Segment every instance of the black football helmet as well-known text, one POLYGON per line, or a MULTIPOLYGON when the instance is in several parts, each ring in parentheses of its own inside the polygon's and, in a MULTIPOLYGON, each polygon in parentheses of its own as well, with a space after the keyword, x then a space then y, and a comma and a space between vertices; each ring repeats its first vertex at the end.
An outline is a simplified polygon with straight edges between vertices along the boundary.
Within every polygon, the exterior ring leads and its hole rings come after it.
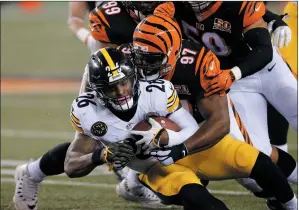
POLYGON ((135 14, 134 17, 135 17, 137 21, 141 21, 143 19, 147 16, 153 13, 156 7, 161 3, 163 3, 160 1, 123 1, 121 2, 126 9, 131 11, 135 14))
POLYGON ((88 79, 89 86, 91 90, 96 92, 98 98, 103 105, 108 108, 111 108, 117 111, 125 111, 130 109, 137 105, 138 99, 140 93, 139 84, 136 72, 135 67, 127 55, 116 49, 107 47, 109 48, 103 48, 98 51, 92 55, 87 65, 88 71, 89 72, 88 79), (119 87, 126 87, 126 93, 121 93, 119 87))

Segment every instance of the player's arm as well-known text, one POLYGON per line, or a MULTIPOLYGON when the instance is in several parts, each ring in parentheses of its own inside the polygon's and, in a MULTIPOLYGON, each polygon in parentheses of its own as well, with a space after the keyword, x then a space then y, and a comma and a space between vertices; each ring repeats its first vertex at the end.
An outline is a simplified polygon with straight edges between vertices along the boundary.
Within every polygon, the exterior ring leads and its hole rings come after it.
POLYGON ((85 176, 91 172, 96 166, 105 163, 104 156, 104 147, 93 139, 81 133, 77 132, 73 141, 69 147, 66 156, 64 166, 65 173, 71 178, 77 177, 81 177, 85 176))
POLYGON ((177 92, 172 84, 168 81, 164 81, 165 100, 168 102, 165 105, 165 110, 162 111, 168 118, 176 123, 180 127, 180 131, 177 132, 164 128, 157 122, 153 118, 149 118, 148 122, 151 124, 152 128, 148 131, 134 131, 136 130, 131 131, 132 134, 139 135, 143 136, 143 138, 136 142, 137 145, 145 143, 147 145, 153 144, 159 147, 169 147, 183 143, 189 137, 198 129, 198 125, 196 121, 188 111, 181 106, 179 98, 177 92))
MULTIPOLYGON (((290 28, 283 20, 284 15, 278 15, 268 10, 266 10, 266 12, 263 18, 268 25, 267 26, 269 32, 273 37, 273 41, 272 41, 274 45, 280 48, 285 47, 283 46, 288 46, 291 41, 292 35, 291 29, 290 28)), ((283 2, 281 6, 283 6, 284 3, 283 2)))
POLYGON ((88 10, 88 6, 86 2, 69 2, 69 11, 68 22, 68 26, 73 35, 75 35, 83 44, 87 45, 90 50, 91 53, 93 53, 100 49, 100 48, 108 46, 107 45, 107 44, 96 41, 91 35, 88 29, 85 28, 84 23, 85 15, 88 10))
POLYGON ((229 133, 230 127, 230 120, 228 112, 228 104, 226 96, 220 96, 219 94, 215 94, 208 97, 201 99, 197 99, 197 105, 201 113, 205 119, 205 121, 195 133, 189 138, 185 142, 189 155, 191 153, 197 152, 214 145, 226 135, 229 133))
POLYGON ((217 94, 213 95, 198 101, 197 102, 199 109, 206 120, 195 133, 191 136, 183 143, 170 147, 164 147, 161 149, 155 149, 150 151, 149 154, 154 157, 158 159, 163 165, 168 165, 172 164, 190 154, 201 151, 210 147, 216 144, 220 140, 227 134, 229 133, 230 123, 228 111, 227 101, 227 97, 225 95, 224 97, 217 94))
POLYGON ((242 25, 243 23, 243 39, 247 44, 249 46, 250 50, 246 56, 242 60, 238 65, 229 70, 225 70, 211 81, 209 89, 207 91, 207 95, 211 95, 222 90, 226 91, 229 89, 233 82, 240 79, 253 74, 265 67, 268 63, 272 61, 273 55, 273 51, 270 34, 267 29, 267 26, 265 22, 262 18, 265 12, 265 6, 263 2, 249 2, 245 1, 247 2, 243 2, 242 7, 240 13, 243 18, 242 25))

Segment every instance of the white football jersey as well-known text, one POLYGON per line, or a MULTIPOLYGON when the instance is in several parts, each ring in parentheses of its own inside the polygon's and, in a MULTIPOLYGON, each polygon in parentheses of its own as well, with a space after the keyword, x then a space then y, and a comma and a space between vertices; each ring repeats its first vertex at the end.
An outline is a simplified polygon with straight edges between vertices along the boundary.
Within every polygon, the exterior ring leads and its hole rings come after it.
MULTIPOLYGON (((135 115, 127 122, 120 119, 104 106, 103 106, 101 102, 97 97, 95 92, 83 93, 75 100, 73 102, 70 116, 73 127, 79 132, 84 134, 107 145, 110 143, 120 141, 130 137, 130 132, 135 125, 141 121, 146 119, 146 115, 151 112, 157 113, 159 116, 163 116, 165 117, 179 108, 179 99, 176 91, 171 82, 164 80, 157 80, 152 82, 139 82, 140 86, 140 94, 135 115)), ((140 172, 144 172, 148 167, 157 162, 157 160, 153 158, 149 158, 145 160, 135 158, 128 166, 133 169, 140 172)))

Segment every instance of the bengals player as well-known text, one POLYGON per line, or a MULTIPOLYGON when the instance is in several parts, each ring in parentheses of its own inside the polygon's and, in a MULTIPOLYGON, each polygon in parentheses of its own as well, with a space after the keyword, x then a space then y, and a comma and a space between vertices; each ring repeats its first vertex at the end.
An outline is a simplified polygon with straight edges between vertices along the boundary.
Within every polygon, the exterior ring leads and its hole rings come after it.
MULTIPOLYGON (((164 14, 173 14, 175 9, 171 7, 171 3, 166 3, 166 7, 158 6, 153 15, 146 18, 139 23, 135 30, 133 38, 133 52, 131 56, 141 76, 146 80, 151 80, 159 77, 163 77, 172 81, 175 86, 183 87, 185 92, 180 94, 188 97, 196 103, 206 119, 206 122, 197 130, 195 134, 183 143, 181 137, 167 130, 165 136, 160 126, 152 120, 152 129, 149 131, 132 131, 131 133, 143 136, 136 144, 150 144, 158 138, 158 145, 164 145, 161 149, 153 150, 148 153, 159 159, 162 164, 168 165, 173 163, 180 164, 192 168, 201 178, 210 179, 220 179, 238 176, 238 170, 242 171, 234 161, 235 160, 241 160, 238 156, 244 152, 249 155, 244 159, 242 159, 244 165, 255 160, 251 144, 253 143, 246 132, 241 136, 236 133, 241 129, 235 128, 242 123, 238 115, 236 114, 237 120, 233 119, 234 108, 229 111, 227 97, 223 91, 223 97, 217 94, 207 95, 207 89, 214 76, 220 73, 220 63, 214 54, 209 50, 199 44, 195 44, 189 41, 181 40, 181 33, 180 29, 175 21, 164 14), (229 130, 232 136, 237 136, 238 139, 243 139, 247 144, 226 135, 229 130), (248 149, 238 150, 235 146, 240 143, 248 149), (224 153, 228 153, 236 158, 233 161, 222 157, 229 157, 224 153), (237 171, 226 170, 233 164, 237 171), (228 151, 228 141, 230 150, 228 151), (185 156, 190 157, 188 160, 185 156)), ((144 175, 139 177, 147 186, 155 188, 158 183, 144 175)), ((296 197, 289 197, 292 208, 296 208, 296 197)), ((261 186, 265 184, 260 179, 259 184, 264 190, 269 186, 261 186)), ((123 48, 125 53, 128 48, 123 48)), ((245 126, 240 128, 245 131, 245 126)), ((179 94, 181 89, 177 89, 179 94)), ((253 177, 257 180, 259 177, 253 177)))

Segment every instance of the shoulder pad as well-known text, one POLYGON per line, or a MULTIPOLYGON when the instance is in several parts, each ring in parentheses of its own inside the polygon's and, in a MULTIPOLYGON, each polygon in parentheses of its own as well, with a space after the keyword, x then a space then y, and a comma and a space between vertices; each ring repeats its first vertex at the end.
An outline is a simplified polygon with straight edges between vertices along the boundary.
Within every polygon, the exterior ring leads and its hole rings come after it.
POLYGON ((243 20, 243 27, 246 27, 252 24, 260 19, 264 16, 266 8, 265 9, 265 5, 263 2, 259 1, 253 2, 255 1, 244 1, 241 6, 240 10, 239 11, 239 16, 240 14, 243 20))
POLYGON ((73 101, 70 114, 70 117, 72 125, 75 129, 76 130, 81 133, 84 133, 83 127, 82 123, 83 123, 82 115, 86 112, 88 107, 91 106, 97 106, 96 102, 95 101, 96 96, 94 94, 90 93, 84 93, 80 95, 73 101))
POLYGON ((164 80, 165 82, 165 90, 167 98, 167 111, 168 113, 172 113, 178 109, 180 102, 177 92, 173 85, 170 81, 164 80))

